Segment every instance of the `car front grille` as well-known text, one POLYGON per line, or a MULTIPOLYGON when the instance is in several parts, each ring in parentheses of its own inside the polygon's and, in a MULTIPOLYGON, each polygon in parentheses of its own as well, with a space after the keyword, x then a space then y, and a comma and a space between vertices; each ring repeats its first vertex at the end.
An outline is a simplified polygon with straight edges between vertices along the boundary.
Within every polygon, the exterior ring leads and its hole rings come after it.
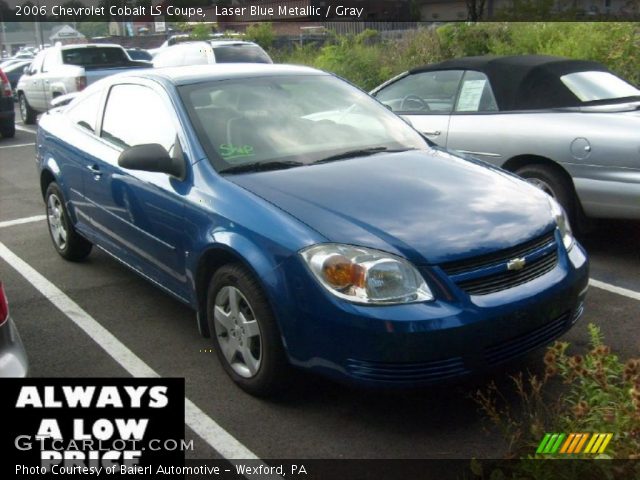
MULTIPOLYGON (((570 312, 565 312, 554 320, 534 330, 522 335, 488 347, 484 348, 484 355, 488 364, 493 365, 499 364, 521 355, 549 343, 562 334, 569 326, 569 322, 570 312)), ((577 317, 580 314, 576 313, 577 317)))
POLYGON ((441 380, 466 374, 470 372, 464 365, 462 357, 452 357, 447 359, 435 361, 410 363, 397 363, 375 362, 352 359, 348 359, 346 365, 350 374, 365 380, 373 380, 377 381, 398 383, 411 382, 435 382, 441 380))
POLYGON ((501 291, 521 285, 541 276, 550 271, 556 266, 558 259, 557 246, 553 230, 542 236, 515 247, 491 254, 441 265, 442 270, 462 289, 470 295, 484 295, 501 291), (507 266, 508 262, 516 258, 523 258, 527 260, 525 266, 519 270, 509 270, 507 266))

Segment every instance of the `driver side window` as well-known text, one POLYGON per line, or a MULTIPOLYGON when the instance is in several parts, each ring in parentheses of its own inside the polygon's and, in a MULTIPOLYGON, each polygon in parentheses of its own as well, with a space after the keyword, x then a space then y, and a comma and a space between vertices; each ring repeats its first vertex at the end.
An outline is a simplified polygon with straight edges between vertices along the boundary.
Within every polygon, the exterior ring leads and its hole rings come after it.
POLYGON ((451 70, 449 71, 439 71, 421 72, 407 75, 377 93, 376 98, 395 112, 407 114, 449 114, 453 109, 460 81, 464 71, 451 70))

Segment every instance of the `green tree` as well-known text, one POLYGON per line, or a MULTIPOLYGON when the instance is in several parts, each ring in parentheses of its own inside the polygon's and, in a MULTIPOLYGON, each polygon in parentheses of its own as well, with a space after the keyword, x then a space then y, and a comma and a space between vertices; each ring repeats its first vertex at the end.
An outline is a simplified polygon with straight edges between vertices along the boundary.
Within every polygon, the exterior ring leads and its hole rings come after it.
POLYGON ((273 44, 275 39, 275 35, 272 24, 266 22, 250 25, 246 30, 245 34, 247 39, 255 42, 265 49, 271 48, 273 44))
POLYGON ((107 36, 109 35, 108 23, 103 21, 84 21, 77 24, 77 30, 88 38, 107 36))
POLYGON ((199 23, 193 27, 189 33, 190 38, 193 40, 206 40, 210 38, 211 32, 211 28, 208 24, 204 23, 199 23))

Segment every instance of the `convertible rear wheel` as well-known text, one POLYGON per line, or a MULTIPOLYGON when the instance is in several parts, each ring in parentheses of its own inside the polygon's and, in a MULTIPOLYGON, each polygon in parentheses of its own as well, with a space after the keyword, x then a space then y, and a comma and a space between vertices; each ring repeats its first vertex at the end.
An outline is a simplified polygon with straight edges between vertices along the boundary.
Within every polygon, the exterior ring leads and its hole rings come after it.
POLYGON ((515 173, 543 191, 551 196, 560 203, 569 217, 573 226, 576 222, 576 201, 571 184, 564 176, 553 168, 546 165, 532 164, 519 168, 515 173))
POLYGON ((252 395, 267 396, 275 393, 282 387, 288 367, 278 328, 269 304, 259 284, 245 268, 236 264, 221 267, 214 275, 209 285, 207 301, 207 319, 214 338, 216 352, 227 374, 243 389, 252 395))
POLYGON ((45 196, 47 220, 50 235, 55 249, 63 258, 73 261, 78 261, 87 257, 92 249, 92 244, 77 233, 73 227, 64 204, 62 193, 56 183, 52 182, 48 187, 45 196))
POLYGON ((36 111, 32 109, 28 102, 24 93, 19 93, 19 103, 20 111, 22 119, 25 124, 34 124, 36 120, 37 115, 36 111))

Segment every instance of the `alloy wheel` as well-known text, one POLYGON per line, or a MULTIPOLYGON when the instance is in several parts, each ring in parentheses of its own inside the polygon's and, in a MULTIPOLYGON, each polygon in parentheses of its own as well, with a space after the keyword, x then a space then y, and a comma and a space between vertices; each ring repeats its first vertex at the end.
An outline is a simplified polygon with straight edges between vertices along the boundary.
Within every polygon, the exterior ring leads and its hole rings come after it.
POLYGON ((251 378, 256 375, 260 367, 262 359, 262 340, 260 328, 252 308, 245 296, 236 288, 232 286, 224 286, 216 296, 214 310, 214 323, 219 346, 224 357, 235 373, 244 378, 251 378))
POLYGON ((51 193, 48 198, 47 207, 48 224, 52 238, 59 250, 64 250, 67 244, 67 239, 68 233, 66 227, 66 223, 61 202, 57 195, 51 193))

